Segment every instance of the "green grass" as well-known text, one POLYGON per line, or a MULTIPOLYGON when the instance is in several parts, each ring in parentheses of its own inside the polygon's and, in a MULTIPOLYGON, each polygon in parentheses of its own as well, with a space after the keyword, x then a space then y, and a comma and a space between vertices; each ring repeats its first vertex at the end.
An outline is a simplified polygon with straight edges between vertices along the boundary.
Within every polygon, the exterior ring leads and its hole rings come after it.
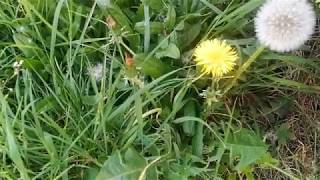
POLYGON ((105 6, 98 2, 82 0, 1 0, 0 8, 0 179, 173 179, 319 179, 319 146, 320 121, 319 116, 320 88, 319 33, 308 43, 304 51, 282 54, 259 48, 254 32, 253 19, 263 0, 244 1, 240 0, 169 0, 159 1, 119 0, 105 6), (207 76, 200 76, 192 61, 192 49, 201 41, 210 38, 224 38, 237 49, 240 59, 236 69, 229 77, 218 82, 207 76), (99 81, 89 76, 87 69, 99 63, 103 64, 103 78, 99 81), (135 54, 134 65, 128 63, 135 54), (15 62, 22 62, 21 66, 14 66, 15 62))

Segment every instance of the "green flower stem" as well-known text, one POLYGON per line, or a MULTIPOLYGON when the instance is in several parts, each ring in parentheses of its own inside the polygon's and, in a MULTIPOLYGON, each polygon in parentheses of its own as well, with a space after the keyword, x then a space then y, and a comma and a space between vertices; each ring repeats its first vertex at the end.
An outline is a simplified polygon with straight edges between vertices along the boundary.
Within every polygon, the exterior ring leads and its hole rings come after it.
POLYGON ((121 40, 120 43, 131 55, 135 56, 136 55, 134 51, 123 42, 123 40, 121 40))
POLYGON ((241 76, 250 66, 260 55, 263 52, 265 48, 264 46, 260 46, 249 58, 238 70, 235 76, 231 82, 226 88, 223 94, 224 94, 228 93, 230 89, 232 89, 236 84, 238 80, 241 76))
POLYGON ((150 42, 150 17, 149 6, 145 4, 144 7, 144 19, 145 17, 144 24, 145 28, 144 33, 144 51, 146 54, 149 50, 150 42))

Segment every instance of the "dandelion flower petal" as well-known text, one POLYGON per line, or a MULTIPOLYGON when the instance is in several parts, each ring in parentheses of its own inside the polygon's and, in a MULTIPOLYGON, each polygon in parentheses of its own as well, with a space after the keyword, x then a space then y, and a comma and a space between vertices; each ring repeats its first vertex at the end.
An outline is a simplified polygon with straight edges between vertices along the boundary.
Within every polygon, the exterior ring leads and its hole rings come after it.
POLYGON ((220 77, 234 69, 235 63, 238 58, 236 51, 229 45, 224 41, 221 41, 217 39, 213 39, 215 40, 207 40, 198 45, 194 52, 195 60, 196 64, 202 68, 203 73, 207 74, 211 74, 214 77, 220 77))

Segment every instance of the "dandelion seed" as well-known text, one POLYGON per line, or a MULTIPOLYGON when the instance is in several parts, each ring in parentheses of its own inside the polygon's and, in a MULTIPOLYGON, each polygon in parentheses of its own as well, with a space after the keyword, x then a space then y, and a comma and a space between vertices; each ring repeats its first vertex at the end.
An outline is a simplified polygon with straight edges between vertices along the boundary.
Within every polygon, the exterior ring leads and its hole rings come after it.
POLYGON ((103 69, 103 65, 104 64, 100 63, 92 67, 89 67, 87 70, 88 75, 95 79, 95 80, 99 81, 103 78, 104 74, 103 69))
POLYGON ((201 67, 203 72, 206 74, 210 74, 214 77, 220 77, 234 69, 235 63, 238 58, 236 51, 229 45, 224 41, 221 41, 217 39, 213 39, 215 40, 207 40, 201 43, 196 49, 194 53, 195 59, 196 64, 201 67))
POLYGON ((269 0, 261 7, 256 17, 255 22, 255 30, 257 34, 257 37, 262 44, 268 47, 272 50, 281 52, 285 52, 295 50, 305 43, 311 36, 314 32, 316 16, 311 4, 306 1, 308 0, 269 0))

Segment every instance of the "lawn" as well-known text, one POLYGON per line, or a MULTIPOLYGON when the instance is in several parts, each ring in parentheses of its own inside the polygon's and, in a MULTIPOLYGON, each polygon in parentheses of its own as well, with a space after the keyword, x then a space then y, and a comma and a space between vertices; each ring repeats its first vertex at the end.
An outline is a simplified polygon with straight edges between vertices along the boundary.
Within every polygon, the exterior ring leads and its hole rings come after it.
POLYGON ((319 26, 320 2, 304 0, 125 0, 0 0, 0 179, 17 180, 45 179, 124 180, 196 180, 293 179, 319 180, 320 176, 320 37, 319 26))

